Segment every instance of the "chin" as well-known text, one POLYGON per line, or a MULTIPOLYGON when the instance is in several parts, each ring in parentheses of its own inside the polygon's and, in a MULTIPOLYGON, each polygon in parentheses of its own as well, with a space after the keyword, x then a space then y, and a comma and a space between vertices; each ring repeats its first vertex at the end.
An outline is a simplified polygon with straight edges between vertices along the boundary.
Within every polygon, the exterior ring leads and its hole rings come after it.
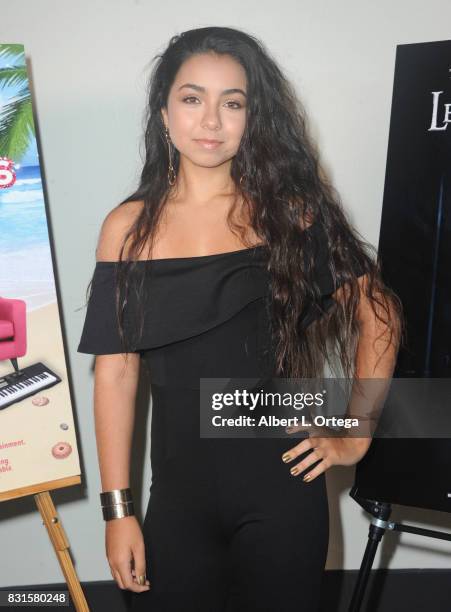
POLYGON ((211 152, 208 154, 200 155, 186 156, 192 164, 203 167, 217 167, 233 158, 231 156, 221 157, 215 155, 211 152))
POLYGON ((214 168, 219 166, 228 161, 230 161, 228 159, 224 159, 222 160, 213 160, 209 163, 204 160, 196 162, 197 161, 193 161, 194 164, 201 167, 210 168, 214 168))

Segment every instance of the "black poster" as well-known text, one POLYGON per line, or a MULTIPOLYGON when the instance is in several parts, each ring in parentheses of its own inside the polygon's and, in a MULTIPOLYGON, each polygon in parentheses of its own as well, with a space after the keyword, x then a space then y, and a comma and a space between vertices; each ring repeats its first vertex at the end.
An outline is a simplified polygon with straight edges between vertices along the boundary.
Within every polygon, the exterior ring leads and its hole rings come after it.
POLYGON ((395 377, 451 377, 451 40, 431 43, 400 45, 397 48, 385 185, 379 247, 384 279, 396 292, 403 302, 407 323, 407 346, 400 350, 395 377))
MULTIPOLYGON (((407 337, 399 352, 394 378, 451 378, 451 69, 451 40, 438 42, 401 45, 397 47, 381 227, 378 247, 384 280, 400 297, 404 309, 407 337)), ((374 439, 367 454, 357 465, 355 487, 350 495, 363 499, 439 510, 451 512, 451 439, 399 437, 390 439, 374 439)))

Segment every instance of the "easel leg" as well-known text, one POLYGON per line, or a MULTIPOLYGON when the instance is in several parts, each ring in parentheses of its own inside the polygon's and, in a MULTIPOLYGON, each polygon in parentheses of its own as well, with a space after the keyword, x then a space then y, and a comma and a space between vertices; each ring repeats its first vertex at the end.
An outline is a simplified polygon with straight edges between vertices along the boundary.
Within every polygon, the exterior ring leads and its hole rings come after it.
POLYGON ((68 587, 72 599, 77 612, 89 612, 89 608, 82 589, 70 556, 68 539, 58 516, 49 491, 45 491, 34 495, 37 506, 40 512, 54 548, 68 587))
POLYGON ((357 580, 348 612, 360 612, 361 607, 370 573, 378 546, 387 529, 383 526, 390 516, 391 510, 390 504, 384 504, 381 514, 384 518, 378 519, 373 518, 369 528, 368 540, 363 559, 360 568, 357 580))

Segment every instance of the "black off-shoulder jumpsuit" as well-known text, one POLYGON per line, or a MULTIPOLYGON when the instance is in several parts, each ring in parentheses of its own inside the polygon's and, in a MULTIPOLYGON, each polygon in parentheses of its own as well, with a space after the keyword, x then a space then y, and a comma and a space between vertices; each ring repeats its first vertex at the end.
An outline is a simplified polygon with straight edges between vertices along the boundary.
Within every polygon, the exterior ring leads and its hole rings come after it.
MULTIPOLYGON (((132 595, 132 609, 153 612, 310 612, 317 610, 321 582, 328 549, 328 505, 324 473, 308 484, 290 474, 290 465, 282 462, 281 455, 297 443, 292 438, 204 438, 199 435, 199 386, 201 377, 266 377, 273 367, 269 336, 269 276, 266 269, 267 247, 261 245, 242 250, 205 256, 139 261, 138 270, 146 273, 145 328, 139 344, 134 347, 149 366, 152 398, 150 498, 143 526, 146 554, 146 568, 151 587, 149 591, 132 595)), ((115 262, 97 262, 83 331, 78 351, 93 354, 122 353, 114 316, 114 280, 115 262)), ((317 276, 326 309, 333 301, 331 294, 334 288, 321 245, 324 241, 318 235, 317 276)), ((128 324, 133 325, 134 307, 130 301, 128 324)), ((307 231, 318 232, 313 224, 307 231)))

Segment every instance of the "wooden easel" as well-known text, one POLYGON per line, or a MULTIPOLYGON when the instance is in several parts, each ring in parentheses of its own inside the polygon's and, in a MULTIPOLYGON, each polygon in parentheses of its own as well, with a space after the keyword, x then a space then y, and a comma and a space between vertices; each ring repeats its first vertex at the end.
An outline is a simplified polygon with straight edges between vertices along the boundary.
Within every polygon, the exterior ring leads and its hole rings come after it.
POLYGON ((81 483, 81 479, 79 475, 65 478, 16 489, 0 493, 0 502, 30 495, 34 495, 35 501, 43 519, 43 523, 46 527, 68 587, 69 592, 77 612, 89 612, 89 608, 82 589, 71 558, 69 548, 69 543, 65 532, 52 500, 50 493, 51 490, 75 485, 81 483))

